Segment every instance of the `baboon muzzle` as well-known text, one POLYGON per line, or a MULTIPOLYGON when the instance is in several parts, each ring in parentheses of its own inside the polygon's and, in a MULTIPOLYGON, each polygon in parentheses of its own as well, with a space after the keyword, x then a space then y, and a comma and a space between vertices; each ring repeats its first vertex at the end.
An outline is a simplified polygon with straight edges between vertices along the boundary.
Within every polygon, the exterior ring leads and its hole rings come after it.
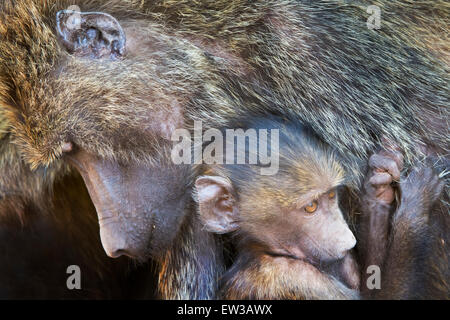
POLYGON ((86 185, 91 198, 96 208, 99 220, 101 239, 104 248, 108 256, 115 258, 124 255, 134 258, 140 259, 160 249, 164 249, 166 243, 170 243, 175 232, 171 232, 164 229, 168 224, 177 230, 181 221, 184 210, 185 201, 183 197, 186 193, 182 186, 178 187, 173 185, 183 178, 174 170, 155 168, 143 165, 123 165, 111 160, 100 159, 84 151, 78 151, 69 156, 69 161, 80 173, 86 185))

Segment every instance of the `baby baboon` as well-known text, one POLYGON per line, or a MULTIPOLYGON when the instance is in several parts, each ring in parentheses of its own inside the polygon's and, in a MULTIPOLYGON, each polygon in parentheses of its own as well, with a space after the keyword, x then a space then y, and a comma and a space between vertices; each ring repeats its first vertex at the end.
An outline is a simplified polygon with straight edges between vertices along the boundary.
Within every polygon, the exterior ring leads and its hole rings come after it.
POLYGON ((346 222, 338 204, 338 189, 346 182, 344 170, 333 152, 313 136, 309 130, 299 125, 285 124, 264 120, 259 123, 255 122, 257 128, 280 128, 279 153, 279 173, 273 176, 262 176, 256 171, 257 166, 237 165, 211 166, 207 175, 198 178, 196 182, 196 195, 198 202, 200 216, 205 225, 206 230, 217 233, 229 233, 235 231, 238 244, 238 255, 233 265, 223 278, 222 297, 228 299, 343 299, 358 298, 359 272, 355 260, 350 251, 356 244, 356 240, 346 222))
MULTIPOLYGON (((411 260, 424 267, 428 265, 418 262, 417 257, 423 257, 423 252, 409 251, 393 259, 402 243, 416 241, 416 230, 409 234, 402 231, 404 227, 415 229, 414 224, 408 223, 404 226, 394 222, 390 236, 388 226, 374 223, 382 212, 374 208, 389 208, 394 201, 394 192, 390 184, 394 177, 398 182, 403 159, 399 153, 383 151, 371 157, 370 165, 372 170, 367 177, 366 190, 363 202, 369 207, 365 214, 371 217, 371 222, 365 221, 368 239, 359 250, 364 252, 367 259, 360 269, 351 251, 356 241, 340 210, 338 200, 339 188, 347 182, 345 173, 335 153, 312 135, 311 131, 299 125, 263 120, 258 124, 257 120, 251 124, 258 128, 280 128, 279 156, 280 171, 274 176, 261 176, 256 169, 259 165, 212 165, 207 168, 207 174, 198 178, 196 182, 196 196, 200 218, 208 231, 221 234, 234 233, 238 253, 233 265, 223 276, 220 294, 227 299, 355 299, 360 297, 360 276, 371 265, 379 265, 382 269, 383 284, 393 280, 399 272, 409 273, 411 260)), ((409 187, 411 176, 400 186, 404 199, 393 220, 405 214, 411 218, 407 210, 412 204, 407 200, 416 197, 417 207, 425 207, 437 201, 443 186, 435 188, 440 180, 428 169, 428 176, 415 179, 416 189, 409 187), (433 194, 428 193, 434 188, 433 194)), ((412 294, 410 286, 420 278, 409 276, 404 279, 409 290, 383 287, 380 292, 393 298, 404 298, 412 294)), ((361 285, 362 298, 372 297, 364 281, 361 285)), ((427 230, 428 236, 435 236, 435 230, 427 230)), ((440 298, 445 298, 445 293, 441 292, 440 298)), ((429 287, 436 285, 429 280, 429 287)), ((252 150, 245 150, 249 155, 252 150)))
MULTIPOLYGON (((366 29, 366 7, 353 2, 329 1, 214 1, 56 0, 2 0, 0 4, 0 124, 1 144, 15 151, 2 155, 18 169, 11 173, 18 182, 22 166, 33 167, 32 178, 20 188, 25 194, 54 186, 56 179, 65 175, 69 164, 82 175, 99 216, 102 242, 109 257, 127 255, 142 261, 150 257, 157 261, 159 276, 158 295, 164 298, 206 298, 214 296, 215 280, 222 269, 220 248, 213 237, 197 227, 189 194, 192 183, 192 173, 189 167, 173 165, 170 160, 170 136, 176 128, 190 126, 193 119, 203 120, 205 127, 223 126, 238 114, 253 111, 260 114, 288 115, 310 124, 321 139, 336 148, 351 176, 362 176, 367 158, 384 134, 393 139, 405 150, 406 159, 411 159, 416 143, 427 146, 441 155, 448 152, 447 74, 442 70, 442 64, 423 46, 416 47, 401 34, 406 29, 384 28, 378 31, 366 29), (73 14, 66 10, 70 5, 78 5, 82 12, 73 14)), ((9 182, 1 176, 0 189, 10 191, 9 182)), ((386 21, 394 21, 399 17, 383 14, 386 21)), ((45 199, 43 193, 36 192, 38 198, 45 199)), ((412 24, 410 34, 418 33, 412 24)))

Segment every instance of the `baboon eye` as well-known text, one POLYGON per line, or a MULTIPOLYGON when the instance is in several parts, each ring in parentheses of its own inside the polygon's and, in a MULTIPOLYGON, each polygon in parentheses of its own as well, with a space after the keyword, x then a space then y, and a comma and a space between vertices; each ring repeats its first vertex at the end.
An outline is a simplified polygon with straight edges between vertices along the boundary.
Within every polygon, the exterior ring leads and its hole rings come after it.
POLYGON ((330 192, 329 193, 328 195, 330 199, 334 199, 336 197, 336 193, 334 190, 330 192))
POLYGON ((313 201, 305 207, 305 211, 310 214, 315 212, 316 211, 318 206, 318 202, 315 200, 313 201))

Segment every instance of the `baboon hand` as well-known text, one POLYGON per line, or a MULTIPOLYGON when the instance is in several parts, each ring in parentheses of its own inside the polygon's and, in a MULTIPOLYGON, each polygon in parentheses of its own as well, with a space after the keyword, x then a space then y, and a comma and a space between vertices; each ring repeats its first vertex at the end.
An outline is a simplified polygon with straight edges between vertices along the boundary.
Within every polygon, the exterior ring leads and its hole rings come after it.
POLYGON ((404 179, 403 178, 400 184, 401 198, 401 207, 405 210, 400 210, 401 214, 415 215, 420 214, 427 214, 430 210, 432 206, 438 199, 442 192, 444 187, 444 183, 443 181, 431 166, 422 165, 417 167, 413 168, 412 172, 404 179))
POLYGON ((365 186, 366 192, 369 197, 374 200, 380 202, 390 205, 394 200, 394 190, 392 186, 392 183, 400 180, 400 174, 403 167, 403 156, 398 150, 383 150, 371 156, 369 160, 369 173, 366 179, 365 186))

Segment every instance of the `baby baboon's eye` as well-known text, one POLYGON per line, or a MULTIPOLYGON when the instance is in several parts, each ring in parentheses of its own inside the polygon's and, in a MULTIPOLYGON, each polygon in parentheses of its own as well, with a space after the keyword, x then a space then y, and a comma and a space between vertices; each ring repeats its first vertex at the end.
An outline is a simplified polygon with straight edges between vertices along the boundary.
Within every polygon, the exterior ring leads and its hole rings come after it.
POLYGON ((306 212, 310 214, 315 212, 316 211, 318 206, 318 202, 315 200, 313 201, 304 208, 306 212))
POLYGON ((334 199, 336 196, 336 192, 337 191, 333 190, 332 191, 328 193, 328 195, 330 199, 334 199))

